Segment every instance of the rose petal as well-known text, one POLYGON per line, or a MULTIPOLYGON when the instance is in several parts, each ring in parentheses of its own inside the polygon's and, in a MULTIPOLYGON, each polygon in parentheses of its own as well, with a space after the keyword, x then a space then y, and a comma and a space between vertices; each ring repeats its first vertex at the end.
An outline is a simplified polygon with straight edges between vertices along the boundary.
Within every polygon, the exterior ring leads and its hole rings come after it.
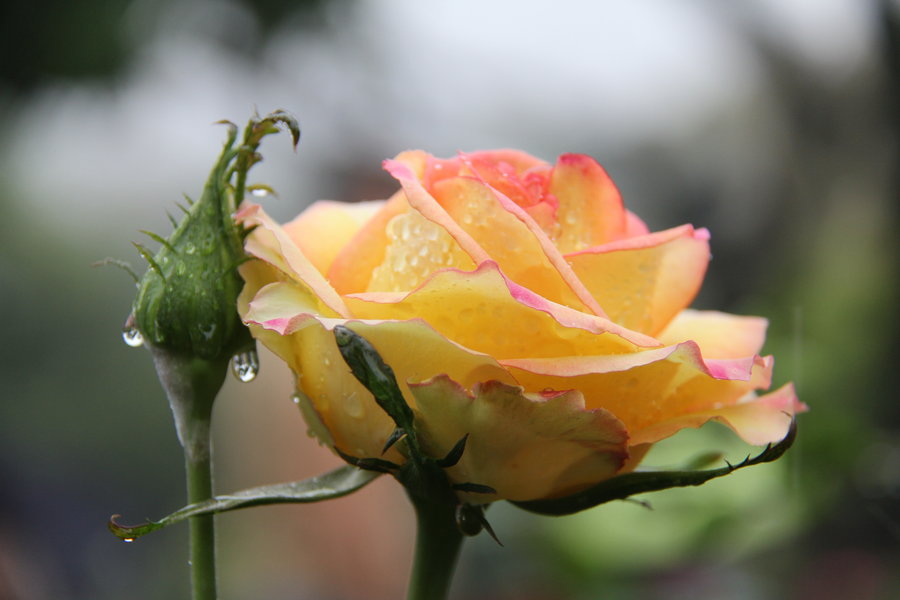
POLYGON ((632 436, 633 444, 659 441, 641 431, 658 423, 701 412, 719 410, 734 404, 754 390, 769 388, 773 361, 769 358, 755 357, 727 360, 704 360, 697 345, 690 341, 674 346, 623 355, 545 359, 517 359, 500 361, 526 389, 579 389, 584 395, 587 407, 607 409, 623 422, 632 436))
POLYGON ((626 214, 619 191, 604 169, 591 157, 578 154, 566 154, 559 157, 551 175, 550 192, 558 200, 557 218, 562 229, 555 243, 562 253, 574 252, 624 237, 626 233, 626 214))
POLYGON ((283 225, 283 229, 294 243, 322 274, 326 274, 337 255, 356 233, 386 202, 374 201, 351 203, 327 201, 320 201, 312 204, 292 221, 283 225))
POLYGON ((616 474, 627 458, 627 434, 620 421, 604 410, 585 410, 582 395, 576 391, 541 394, 525 394, 521 387, 490 381, 473 387, 471 394, 445 374, 425 382, 409 385, 417 404, 417 428, 426 451, 435 457, 443 457, 463 436, 469 435, 460 463, 449 470, 451 480, 458 483, 468 482, 487 485, 495 489, 497 494, 467 494, 467 500, 474 502, 485 502, 499 499, 526 500, 571 493, 616 474))
POLYGON ((505 277, 495 262, 487 261, 475 271, 443 270, 435 273, 420 287, 409 293, 371 293, 350 295, 344 299, 353 316, 365 319, 404 319, 414 317, 422 318, 443 335, 469 349, 488 354, 496 358, 543 357, 602 354, 617 354, 636 351, 638 346, 658 346, 657 340, 625 329, 605 319, 553 303, 514 283, 505 277))
POLYGON ((520 207, 477 180, 465 178, 453 178, 440 181, 434 187, 434 196, 425 189, 406 165, 397 161, 385 161, 385 168, 401 182, 412 206, 426 218, 444 228, 477 265, 489 259, 495 260, 511 279, 556 302, 602 315, 602 311, 537 225, 520 207))
POLYGON ((327 277, 338 293, 343 294, 365 291, 368 287, 373 269, 383 261, 388 242, 387 225, 395 216, 410 210, 405 196, 402 191, 397 191, 382 207, 352 238, 337 255, 328 270, 327 277))
POLYGON ((575 273, 602 306, 611 320, 626 327, 654 336, 666 326, 673 317, 690 304, 701 286, 709 258, 708 233, 705 229, 696 230, 689 225, 643 236, 624 239, 565 256, 575 273))
POLYGON ((768 321, 762 317, 740 316, 714 311, 701 311, 686 309, 679 313, 657 337, 665 346, 691 340, 698 344, 705 358, 737 358, 751 356, 760 352, 764 343, 768 321))
MULTIPOLYGON (((342 299, 321 273, 293 242, 284 230, 265 213, 261 206, 253 204, 247 204, 235 216, 236 221, 247 227, 256 227, 245 241, 245 250, 251 255, 265 262, 308 288, 311 294, 321 301, 321 314, 329 314, 350 316, 342 299)), ((252 271, 252 268, 242 270, 242 273, 252 271)))
POLYGON ((635 433, 631 443, 639 443, 643 441, 657 441, 688 427, 698 427, 711 420, 719 421, 732 429, 745 441, 754 445, 763 445, 779 441, 785 437, 792 419, 795 414, 808 410, 807 406, 798 400, 792 384, 787 384, 774 392, 761 396, 750 394, 737 403, 717 409, 692 413, 680 417, 655 424, 635 433))
POLYGON ((343 451, 358 457, 377 457, 395 425, 377 404, 371 395, 350 373, 340 354, 331 331, 336 324, 346 325, 367 339, 392 368, 409 403, 415 407, 414 397, 405 388, 405 381, 421 381, 442 372, 469 387, 480 381, 493 379, 513 384, 515 380, 491 357, 469 351, 443 337, 423 321, 359 321, 318 317, 306 311, 308 307, 292 282, 278 282, 265 287, 250 304, 250 309, 244 317, 256 337, 281 357, 296 374, 298 388, 311 404, 311 408, 331 434, 333 440, 343 451))

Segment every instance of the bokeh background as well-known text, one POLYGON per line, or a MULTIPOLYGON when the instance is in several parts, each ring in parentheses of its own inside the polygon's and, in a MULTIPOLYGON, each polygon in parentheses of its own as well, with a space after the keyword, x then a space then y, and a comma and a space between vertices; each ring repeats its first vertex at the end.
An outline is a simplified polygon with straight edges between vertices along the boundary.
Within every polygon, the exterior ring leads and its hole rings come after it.
MULTIPOLYGON (((792 379, 812 411, 801 417, 799 442, 784 460, 692 489, 650 494, 653 510, 622 502, 563 519, 545 519, 499 504, 488 513, 505 548, 482 536, 466 543, 453 591, 455 599, 885 599, 900 597, 900 407, 898 400, 898 193, 900 189, 900 3, 895 0, 645 0, 640 2, 341 0, 47 0, 1 4, 0 15, 0 599, 175 599, 187 596, 186 527, 176 526, 126 545, 105 531, 107 517, 121 512, 126 522, 158 517, 182 505, 181 456, 167 407, 146 351, 126 348, 120 333, 135 289, 126 273, 89 265, 109 255, 141 264, 131 245, 144 229, 168 233, 166 214, 185 193, 197 197, 226 132, 211 122, 284 108, 300 118, 304 138, 294 154, 285 135, 267 139, 252 178, 278 190, 265 208, 286 219, 317 198, 357 200, 386 197, 394 187, 379 161, 411 147, 448 157, 457 151, 513 146, 550 160, 567 151, 592 154, 610 170, 629 206, 657 230, 687 222, 711 228, 714 259, 696 306, 770 317, 768 351, 777 355, 776 384, 792 379)), ((403 597, 413 540, 412 513, 396 483, 384 477, 354 496, 320 505, 265 507, 219 518, 222 599, 388 600, 403 597)), ((289 399, 291 378, 271 356, 262 354, 262 374, 250 385, 230 381, 217 405, 215 419, 217 486, 222 491, 312 476, 340 463, 311 439, 289 399)), ((751 452, 721 428, 708 426, 662 443, 646 463, 668 467, 692 453, 723 448, 734 459, 751 452)))

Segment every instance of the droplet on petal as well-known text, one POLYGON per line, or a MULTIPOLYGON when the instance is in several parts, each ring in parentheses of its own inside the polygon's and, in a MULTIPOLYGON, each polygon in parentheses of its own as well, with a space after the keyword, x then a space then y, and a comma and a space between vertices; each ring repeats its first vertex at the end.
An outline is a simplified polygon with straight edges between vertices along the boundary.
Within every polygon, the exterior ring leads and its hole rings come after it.
POLYGON ((232 372, 237 379, 243 383, 247 383, 253 380, 257 376, 259 369, 259 360, 256 350, 249 351, 237 354, 233 357, 231 362, 232 372))

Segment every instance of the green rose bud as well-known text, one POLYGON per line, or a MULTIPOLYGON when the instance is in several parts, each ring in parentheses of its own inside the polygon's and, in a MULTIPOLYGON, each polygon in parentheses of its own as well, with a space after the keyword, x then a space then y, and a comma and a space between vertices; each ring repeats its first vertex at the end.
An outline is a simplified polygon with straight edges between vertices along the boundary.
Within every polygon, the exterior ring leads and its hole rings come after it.
POLYGON ((200 200, 185 208, 185 216, 168 239, 145 232, 162 245, 154 256, 143 245, 135 244, 150 266, 139 282, 132 315, 126 327, 126 340, 130 343, 142 340, 151 347, 207 360, 239 354, 252 349, 254 342, 236 311, 236 299, 244 283, 235 268, 244 260, 243 242, 246 232, 234 222, 232 215, 244 193, 245 174, 260 158, 256 150, 263 136, 277 131, 276 125, 280 122, 289 126, 296 146, 299 131, 294 120, 284 113, 277 112, 262 119, 253 119, 247 127, 242 145, 235 147, 237 128, 229 123, 229 138, 206 183, 200 200))

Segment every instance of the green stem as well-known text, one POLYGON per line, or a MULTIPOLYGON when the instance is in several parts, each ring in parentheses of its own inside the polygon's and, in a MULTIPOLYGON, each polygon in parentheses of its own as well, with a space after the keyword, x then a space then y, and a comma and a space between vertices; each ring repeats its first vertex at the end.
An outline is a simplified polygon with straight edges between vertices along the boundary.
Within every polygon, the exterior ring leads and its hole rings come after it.
MULTIPOLYGON (((187 484, 188 504, 205 501, 213 497, 210 430, 213 402, 223 383, 228 364, 228 359, 209 361, 150 346, 159 379, 166 391, 173 413, 179 440, 184 450, 187 484)), ((217 600, 216 581, 214 516, 191 517, 189 522, 190 536, 190 556, 192 591, 192 600, 217 600)))
POLYGON ((408 592, 407 600, 443 600, 447 597, 459 554, 463 537, 457 526, 455 518, 455 506, 449 503, 431 501, 427 498, 417 497, 409 494, 417 515, 417 530, 414 561, 408 592))

